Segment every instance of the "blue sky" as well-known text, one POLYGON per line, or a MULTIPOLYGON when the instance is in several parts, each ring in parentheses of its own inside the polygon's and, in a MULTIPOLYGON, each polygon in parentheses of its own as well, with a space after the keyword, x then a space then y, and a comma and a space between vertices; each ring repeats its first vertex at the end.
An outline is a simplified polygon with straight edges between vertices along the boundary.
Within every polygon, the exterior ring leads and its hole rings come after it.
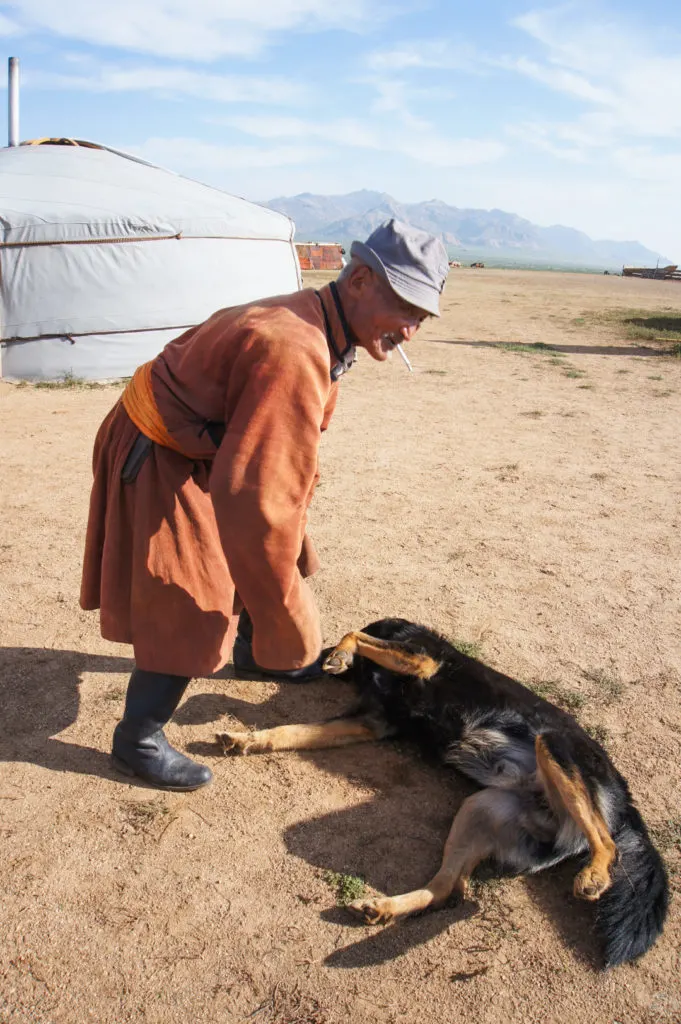
POLYGON ((42 0, 0 3, 0 34, 6 54, 22 59, 21 138, 61 134, 102 142, 246 197, 260 200, 303 192, 342 193, 363 187, 385 191, 406 202, 438 198, 457 206, 505 209, 543 225, 559 223, 579 228, 595 238, 636 239, 681 263, 681 4, 666 0, 647 5, 629 0, 538 5, 510 0, 449 0, 42 0))

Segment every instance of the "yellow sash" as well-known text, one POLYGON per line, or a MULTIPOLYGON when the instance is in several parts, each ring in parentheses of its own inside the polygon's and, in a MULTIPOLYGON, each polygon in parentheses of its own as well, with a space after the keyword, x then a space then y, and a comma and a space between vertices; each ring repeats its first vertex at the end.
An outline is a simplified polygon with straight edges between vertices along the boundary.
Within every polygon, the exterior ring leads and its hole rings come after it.
POLYGON ((168 432, 158 409, 153 392, 151 376, 153 360, 142 365, 137 369, 123 392, 121 400, 128 415, 139 430, 154 442, 184 455, 185 453, 168 432))

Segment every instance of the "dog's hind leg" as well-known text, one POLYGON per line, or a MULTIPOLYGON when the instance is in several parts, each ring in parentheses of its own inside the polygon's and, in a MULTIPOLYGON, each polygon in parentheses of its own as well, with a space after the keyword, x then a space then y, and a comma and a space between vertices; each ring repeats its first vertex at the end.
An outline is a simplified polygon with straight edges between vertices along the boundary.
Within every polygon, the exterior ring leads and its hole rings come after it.
POLYGON ((424 910, 440 908, 456 889, 463 896, 471 873, 479 863, 514 840, 517 833, 518 799, 508 791, 488 788, 466 799, 456 815, 444 848, 441 867, 434 877, 422 888, 397 896, 358 900, 349 905, 349 909, 370 924, 386 924, 424 910))
POLYGON ((561 817, 568 815, 588 841, 592 860, 576 876, 574 884, 574 895, 589 900, 597 900, 612 884, 610 870, 617 856, 617 849, 601 813, 594 805, 578 767, 574 764, 564 767, 560 765, 549 748, 551 741, 548 736, 537 735, 535 745, 538 778, 554 811, 561 817))
POLYGON ((389 670, 401 674, 415 676, 422 679, 430 679, 440 667, 440 663, 426 654, 411 652, 407 644, 397 641, 385 641, 361 632, 347 633, 326 659, 323 666, 325 671, 331 674, 340 674, 351 667, 355 654, 364 657, 389 670))
POLYGON ((290 750, 307 750, 337 747, 362 742, 374 741, 383 737, 378 731, 360 717, 336 718, 324 723, 286 725, 258 731, 236 731, 216 733, 216 740, 222 747, 224 753, 246 754, 290 750))

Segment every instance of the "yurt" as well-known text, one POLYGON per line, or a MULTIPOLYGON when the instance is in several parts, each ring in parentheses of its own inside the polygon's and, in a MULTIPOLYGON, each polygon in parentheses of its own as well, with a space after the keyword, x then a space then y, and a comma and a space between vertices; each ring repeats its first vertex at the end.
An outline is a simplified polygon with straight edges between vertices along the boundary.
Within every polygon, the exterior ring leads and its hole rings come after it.
POLYGON ((294 225, 288 217, 112 149, 70 140, 40 140, 40 144, 26 144, 0 149, 0 376, 10 379, 45 380, 67 377, 102 380, 129 376, 139 364, 153 357, 168 341, 218 309, 270 295, 294 291, 302 285, 293 239, 294 225))

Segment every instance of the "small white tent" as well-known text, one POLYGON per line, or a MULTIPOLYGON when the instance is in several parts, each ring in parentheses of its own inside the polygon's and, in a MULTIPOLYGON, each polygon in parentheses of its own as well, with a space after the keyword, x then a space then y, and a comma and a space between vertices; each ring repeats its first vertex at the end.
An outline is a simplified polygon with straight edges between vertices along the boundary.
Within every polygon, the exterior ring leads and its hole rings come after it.
POLYGON ((130 375, 138 365, 156 355, 167 342, 220 308, 300 288, 300 274, 293 241, 294 224, 285 216, 107 148, 67 145, 24 145, 0 150, 0 376, 12 379, 53 379, 67 375, 88 379, 108 379, 130 375))

